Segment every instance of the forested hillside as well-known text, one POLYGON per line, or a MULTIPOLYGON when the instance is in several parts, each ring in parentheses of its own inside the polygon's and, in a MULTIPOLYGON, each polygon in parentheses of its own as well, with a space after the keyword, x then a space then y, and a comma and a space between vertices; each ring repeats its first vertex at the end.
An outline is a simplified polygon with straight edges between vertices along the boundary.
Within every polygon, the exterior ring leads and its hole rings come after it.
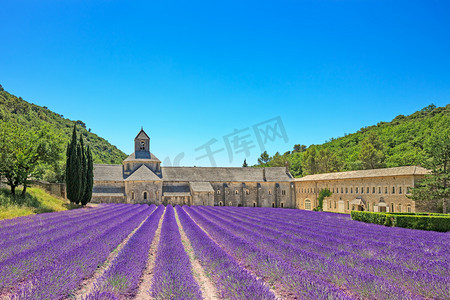
MULTIPOLYGON (((28 102, 5 91, 0 84, 0 121, 12 122, 16 122, 21 125, 29 128, 38 130, 46 126, 48 129, 61 138, 61 142, 64 143, 64 149, 70 139, 75 121, 65 118, 61 115, 51 111, 46 106, 42 107, 28 102)), ((116 147, 112 145, 106 140, 91 132, 90 128, 87 129, 85 124, 78 119, 77 124, 78 135, 82 134, 85 140, 90 146, 93 155, 94 163, 100 163, 119 164, 127 157, 124 153, 116 147)), ((65 151, 62 158, 55 170, 51 171, 58 174, 46 175, 52 177, 60 177, 65 161, 65 151)), ((54 181, 56 178, 46 178, 54 181)), ((47 170, 43 170, 44 174, 47 170)), ((58 182, 60 179, 56 179, 58 182)))
POLYGON ((273 157, 264 152, 258 160, 258 166, 284 166, 286 161, 289 163, 291 173, 296 177, 312 174, 329 172, 412 165, 420 165, 424 156, 423 147, 425 141, 433 132, 450 128, 450 103, 444 107, 429 106, 408 116, 400 115, 389 122, 380 122, 375 125, 362 128, 355 133, 338 138, 333 138, 324 144, 307 146, 299 144, 294 145, 294 150, 283 154, 277 153, 273 157))

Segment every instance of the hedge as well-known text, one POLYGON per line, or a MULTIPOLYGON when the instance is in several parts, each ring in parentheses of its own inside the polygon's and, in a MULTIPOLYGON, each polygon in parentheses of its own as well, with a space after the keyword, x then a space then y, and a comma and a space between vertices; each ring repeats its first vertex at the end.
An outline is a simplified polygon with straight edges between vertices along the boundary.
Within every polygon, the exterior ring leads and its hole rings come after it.
POLYGON ((388 213, 376 212, 356 211, 352 211, 351 214, 352 219, 354 220, 388 226, 416 229, 444 232, 450 231, 450 215, 446 214, 410 213, 388 213))

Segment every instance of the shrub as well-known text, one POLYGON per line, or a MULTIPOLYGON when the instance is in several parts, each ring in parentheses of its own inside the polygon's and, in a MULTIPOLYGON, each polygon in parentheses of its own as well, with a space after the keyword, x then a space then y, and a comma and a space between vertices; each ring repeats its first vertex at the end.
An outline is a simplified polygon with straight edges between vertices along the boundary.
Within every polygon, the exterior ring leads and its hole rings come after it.
POLYGON ((390 213, 370 212, 352 211, 351 214, 353 220, 382 225, 414 229, 428 230, 444 232, 450 231, 450 215, 446 214, 422 213, 390 213))

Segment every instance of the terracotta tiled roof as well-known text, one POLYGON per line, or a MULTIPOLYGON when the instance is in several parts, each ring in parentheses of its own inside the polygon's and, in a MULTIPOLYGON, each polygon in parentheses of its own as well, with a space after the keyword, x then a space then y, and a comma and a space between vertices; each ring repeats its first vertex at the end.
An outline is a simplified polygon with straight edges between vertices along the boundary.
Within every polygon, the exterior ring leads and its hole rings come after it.
POLYGON ((401 167, 385 168, 379 169, 361 170, 353 171, 341 172, 318 174, 310 175, 300 178, 296 178, 295 181, 310 181, 333 180, 346 179, 367 178, 380 177, 393 176, 416 175, 425 175, 429 173, 429 170, 419 166, 405 166, 401 167))

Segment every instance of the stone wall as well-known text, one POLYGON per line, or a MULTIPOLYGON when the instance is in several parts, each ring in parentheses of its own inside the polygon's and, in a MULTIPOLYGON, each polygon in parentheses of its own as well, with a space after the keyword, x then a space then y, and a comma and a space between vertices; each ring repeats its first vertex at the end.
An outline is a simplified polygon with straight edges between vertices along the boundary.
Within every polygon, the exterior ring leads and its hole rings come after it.
POLYGON ((46 191, 50 194, 57 197, 65 199, 67 199, 66 194, 66 187, 64 183, 51 183, 43 181, 34 180, 30 182, 30 186, 35 186, 45 190, 46 191))

